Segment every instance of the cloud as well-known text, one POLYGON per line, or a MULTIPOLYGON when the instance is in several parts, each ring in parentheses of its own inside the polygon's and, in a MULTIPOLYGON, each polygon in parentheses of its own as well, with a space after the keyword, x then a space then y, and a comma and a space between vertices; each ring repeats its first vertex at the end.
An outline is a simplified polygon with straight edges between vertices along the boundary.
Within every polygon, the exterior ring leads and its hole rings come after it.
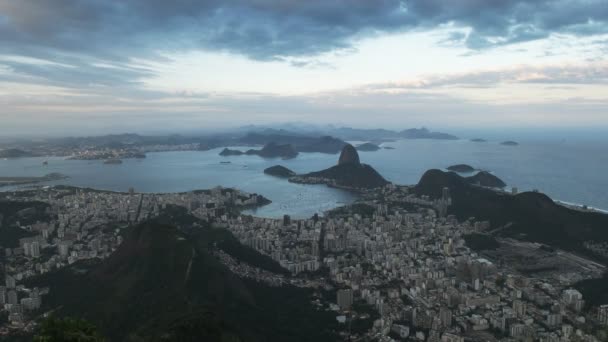
POLYGON ((379 33, 419 29, 431 29, 443 24, 451 24, 472 29, 464 41, 469 48, 478 49, 544 38, 555 32, 569 33, 575 35, 590 35, 608 32, 608 8, 604 0, 569 1, 565 0, 411 0, 304 0, 240 0, 224 1, 166 0, 21 0, 0 2, 0 52, 18 54, 47 54, 52 51, 82 53, 100 58, 119 60, 132 56, 152 56, 165 49, 202 49, 226 51, 247 56, 253 59, 266 60, 290 56, 307 56, 350 47, 354 39, 379 33))
POLYGON ((443 75, 431 75, 422 78, 400 82, 390 82, 367 85, 364 88, 374 91, 384 91, 428 89, 447 87, 462 87, 485 88, 494 87, 501 84, 554 84, 577 85, 603 85, 608 84, 608 64, 603 62, 580 65, 546 66, 541 67, 527 66, 464 73, 443 75))

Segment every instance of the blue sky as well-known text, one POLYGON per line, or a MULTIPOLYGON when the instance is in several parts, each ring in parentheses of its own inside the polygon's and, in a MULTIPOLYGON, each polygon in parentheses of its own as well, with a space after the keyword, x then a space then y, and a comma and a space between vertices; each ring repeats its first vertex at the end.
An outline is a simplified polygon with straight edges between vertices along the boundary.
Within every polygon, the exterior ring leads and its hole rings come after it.
POLYGON ((608 3, 604 0, 426 0, 276 1, 262 0, 198 1, 126 0, 0 0, 0 134, 49 134, 136 131, 176 131, 292 121, 400 128, 425 125, 439 128, 608 127, 608 3))

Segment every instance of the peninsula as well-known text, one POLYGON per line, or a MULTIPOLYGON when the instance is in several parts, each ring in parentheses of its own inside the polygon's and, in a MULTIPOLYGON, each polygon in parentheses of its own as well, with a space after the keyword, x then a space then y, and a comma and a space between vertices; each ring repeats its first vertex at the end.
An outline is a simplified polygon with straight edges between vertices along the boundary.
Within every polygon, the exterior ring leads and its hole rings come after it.
POLYGON ((319 171, 293 177, 289 179, 290 182, 308 184, 325 184, 330 186, 356 190, 378 188, 390 183, 380 175, 374 168, 369 165, 360 163, 358 152, 352 145, 348 144, 343 149, 339 158, 338 164, 325 170, 319 171))

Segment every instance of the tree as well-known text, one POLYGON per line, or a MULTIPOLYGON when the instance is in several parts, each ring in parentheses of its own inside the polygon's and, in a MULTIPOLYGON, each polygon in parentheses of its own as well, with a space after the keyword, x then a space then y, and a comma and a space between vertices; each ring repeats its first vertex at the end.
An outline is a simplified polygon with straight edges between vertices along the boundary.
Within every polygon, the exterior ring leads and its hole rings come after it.
POLYGON ((105 340, 98 332, 96 327, 91 323, 81 319, 67 318, 56 318, 52 316, 42 322, 37 335, 35 335, 33 341, 38 342, 104 342, 105 340))

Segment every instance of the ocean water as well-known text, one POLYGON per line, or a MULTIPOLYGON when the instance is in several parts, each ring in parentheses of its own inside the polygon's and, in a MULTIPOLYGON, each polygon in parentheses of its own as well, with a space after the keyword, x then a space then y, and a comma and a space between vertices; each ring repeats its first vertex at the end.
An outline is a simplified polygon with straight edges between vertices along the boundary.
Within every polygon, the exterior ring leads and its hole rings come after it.
MULTIPOLYGON (((296 218, 303 218, 354 201, 356 196, 346 191, 329 188, 323 185, 303 185, 290 183, 285 180, 263 174, 263 169, 279 163, 299 173, 321 170, 336 164, 339 155, 315 153, 301 153, 295 160, 265 159, 255 156, 240 156, 222 157, 218 155, 221 149, 207 151, 149 153, 146 159, 125 161, 119 165, 107 165, 100 161, 66 160, 62 158, 29 158, 0 160, 0 176, 40 176, 53 172, 65 174, 71 178, 46 184, 63 184, 126 192, 130 186, 141 192, 177 192, 210 188, 217 186, 233 187, 261 194, 273 201, 273 203, 249 212, 258 216, 277 217, 288 214, 296 218), (49 161, 48 166, 41 165, 45 159, 49 161)), ((608 210, 608 142, 522 142, 520 146, 502 146, 495 142, 477 143, 467 141, 403 140, 383 144, 396 148, 392 150, 384 149, 373 152, 359 152, 361 161, 371 165, 390 181, 400 184, 415 184, 426 170, 433 168, 443 169, 453 164, 466 163, 478 168, 490 171, 505 181, 510 186, 516 186, 522 191, 536 189, 562 201, 583 204, 608 210)))

